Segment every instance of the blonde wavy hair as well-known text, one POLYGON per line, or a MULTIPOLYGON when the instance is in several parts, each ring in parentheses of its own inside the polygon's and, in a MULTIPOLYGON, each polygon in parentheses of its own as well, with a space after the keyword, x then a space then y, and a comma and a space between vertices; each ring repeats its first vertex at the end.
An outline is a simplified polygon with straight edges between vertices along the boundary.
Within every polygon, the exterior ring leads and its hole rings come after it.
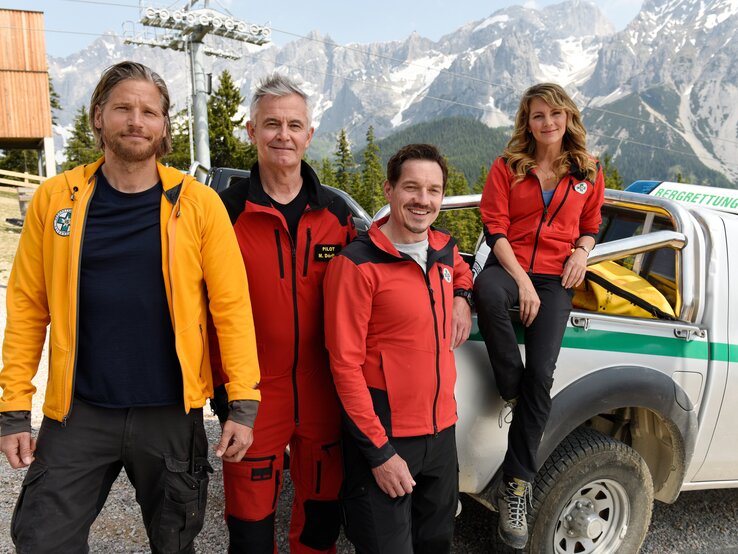
POLYGON ((561 153, 554 163, 557 179, 572 168, 578 168, 585 178, 594 183, 597 172, 596 160, 586 151, 586 133, 579 110, 561 86, 553 83, 540 83, 527 89, 522 96, 515 120, 515 125, 512 136, 503 154, 508 166, 515 177, 513 185, 523 180, 528 171, 536 167, 535 155, 536 149, 536 142, 528 128, 531 101, 535 98, 539 98, 552 108, 563 109, 567 114, 567 128, 563 138, 561 153))

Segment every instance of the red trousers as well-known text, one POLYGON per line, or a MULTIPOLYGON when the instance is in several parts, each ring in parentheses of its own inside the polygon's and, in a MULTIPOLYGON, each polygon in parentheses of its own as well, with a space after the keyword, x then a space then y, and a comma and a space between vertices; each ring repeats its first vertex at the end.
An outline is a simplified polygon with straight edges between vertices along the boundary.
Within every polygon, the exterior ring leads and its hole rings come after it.
POLYGON ((290 553, 335 552, 335 542, 339 534, 340 520, 337 498, 343 477, 340 441, 340 405, 327 367, 307 373, 298 373, 296 377, 296 394, 292 376, 263 376, 260 386, 262 397, 254 429, 254 442, 240 463, 223 463, 225 495, 225 514, 229 529, 231 553, 277 553, 274 537, 274 515, 283 480, 285 447, 290 447, 290 473, 295 489, 289 537, 290 553))

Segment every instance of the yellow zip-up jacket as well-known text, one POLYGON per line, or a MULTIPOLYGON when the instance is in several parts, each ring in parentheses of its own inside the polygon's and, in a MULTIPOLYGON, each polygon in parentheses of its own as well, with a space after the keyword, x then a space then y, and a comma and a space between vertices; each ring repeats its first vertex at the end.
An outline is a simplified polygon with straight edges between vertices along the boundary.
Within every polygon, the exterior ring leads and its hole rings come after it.
MULTIPOLYGON (((182 372, 185 410, 202 407, 213 393, 207 335, 207 314, 209 309, 216 327, 224 369, 229 379, 227 392, 230 400, 261 400, 258 385, 260 379, 252 314, 246 275, 237 241, 224 206, 215 192, 175 169, 157 164, 164 191, 161 201, 162 274, 175 335, 176 349, 182 372)), ((31 382, 38 368, 48 323, 50 327, 49 374, 43 411, 45 415, 63 422, 71 410, 76 366, 81 249, 88 207, 96 184, 95 172, 103 162, 102 158, 93 164, 78 167, 45 181, 34 195, 28 209, 7 289, 7 323, 2 351, 3 367, 0 377, 2 392, 0 411, 29 411, 35 389, 31 382)))

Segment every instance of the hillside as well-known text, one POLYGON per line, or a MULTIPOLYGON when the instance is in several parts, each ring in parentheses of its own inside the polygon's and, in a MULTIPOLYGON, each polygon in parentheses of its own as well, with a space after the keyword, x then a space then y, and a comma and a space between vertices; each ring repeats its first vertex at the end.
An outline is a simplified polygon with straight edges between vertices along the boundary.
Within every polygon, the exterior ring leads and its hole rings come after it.
MULTIPOLYGON (((488 168, 495 157, 501 154, 509 138, 509 130, 502 128, 492 129, 477 120, 460 117, 453 117, 412 125, 377 142, 381 150, 382 163, 385 165, 391 155, 407 143, 422 142, 436 144, 448 159, 450 164, 463 172, 471 186, 479 176, 482 166, 488 168)), ((360 153, 355 159, 361 159, 360 153)))
MULTIPOLYGON (((389 157, 402 146, 411 142, 429 142, 437 145, 448 158, 450 163, 463 172, 471 186, 478 177, 482 166, 488 167, 496 156, 501 154, 510 136, 510 128, 491 129, 477 120, 455 117, 410 126, 377 142, 381 150, 382 161, 385 165, 389 157)), ((653 135, 655 127, 645 127, 649 132, 642 130, 640 135, 631 137, 632 142, 620 142, 600 137, 593 153, 600 157, 605 151, 616 157, 614 162, 626 185, 638 179, 669 180, 677 181, 681 175, 682 180, 698 184, 731 188, 736 187, 722 174, 708 168, 694 155, 644 148, 636 143, 649 144, 661 144, 665 138, 653 135)), ((648 100, 648 95, 644 94, 639 98, 628 97, 617 103, 618 112, 638 115, 640 111, 637 106, 648 100)), ((663 130, 668 139, 670 150, 689 152, 689 147, 684 140, 675 133, 663 130)), ((584 113, 585 124, 598 118, 601 114, 594 110, 584 113)), ((354 156, 356 160, 361 160, 361 153, 354 156)))
POLYGON ((626 185, 637 179, 680 181, 710 186, 736 188, 738 184, 730 181, 724 174, 707 167, 694 152, 689 142, 685 139, 683 130, 662 120, 656 120, 650 124, 630 125, 627 131, 623 129, 623 121, 646 120, 659 108, 665 113, 678 112, 679 97, 672 87, 653 87, 636 94, 630 94, 608 105, 607 112, 596 108, 583 111, 584 123, 588 130, 594 129, 589 136, 589 144, 595 144, 593 150, 598 156, 607 151, 611 156, 626 185))

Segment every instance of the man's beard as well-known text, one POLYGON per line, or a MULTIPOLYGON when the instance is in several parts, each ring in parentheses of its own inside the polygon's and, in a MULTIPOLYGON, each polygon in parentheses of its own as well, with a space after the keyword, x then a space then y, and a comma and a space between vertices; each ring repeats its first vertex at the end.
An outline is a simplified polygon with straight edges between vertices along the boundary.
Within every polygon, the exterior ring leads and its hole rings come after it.
POLYGON ((156 140, 138 145, 127 144, 117 136, 111 136, 103 129, 102 133, 105 147, 110 149, 118 158, 125 162, 133 163, 146 161, 155 156, 159 150, 164 137, 160 137, 158 141, 156 140))

